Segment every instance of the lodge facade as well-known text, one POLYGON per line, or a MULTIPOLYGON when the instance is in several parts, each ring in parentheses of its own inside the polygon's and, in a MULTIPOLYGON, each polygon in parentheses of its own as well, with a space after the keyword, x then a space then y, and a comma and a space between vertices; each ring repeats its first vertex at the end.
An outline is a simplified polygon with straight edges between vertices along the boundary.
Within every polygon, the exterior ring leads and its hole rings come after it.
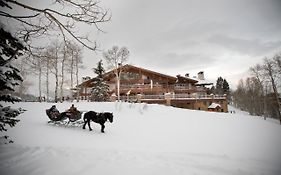
MULTIPOLYGON (((137 102, 153 103, 169 105, 176 107, 199 110, 210 111, 209 108, 213 103, 219 104, 220 108, 215 111, 218 112, 227 112, 227 97, 210 94, 210 89, 205 86, 213 84, 204 82, 204 73, 199 71, 198 76, 198 80, 190 77, 189 78, 188 74, 184 76, 177 75, 176 77, 167 75, 142 68, 130 65, 125 65, 119 68, 122 68, 122 72, 120 78, 120 99, 124 101, 137 102)), ((116 100, 117 89, 116 82, 116 77, 113 69, 103 75, 103 78, 109 86, 111 98, 110 97, 111 102, 116 100)), ((85 99, 90 99, 91 95, 90 91, 93 86, 93 82, 95 81, 95 78, 86 78, 79 86, 80 92, 79 94, 85 99)))

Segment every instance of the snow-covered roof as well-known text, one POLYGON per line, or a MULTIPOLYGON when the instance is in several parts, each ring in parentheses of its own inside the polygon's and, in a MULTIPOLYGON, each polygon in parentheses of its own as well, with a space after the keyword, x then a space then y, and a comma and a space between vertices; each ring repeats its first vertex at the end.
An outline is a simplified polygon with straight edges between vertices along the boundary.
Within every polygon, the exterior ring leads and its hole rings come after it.
POLYGON ((193 80, 196 81, 198 82, 194 85, 201 86, 207 86, 215 84, 212 82, 212 81, 205 78, 204 75, 203 71, 202 71, 198 73, 198 76, 188 77, 188 78, 193 80), (199 75, 200 74, 202 75, 199 75))
POLYGON ((195 84, 200 85, 213 85, 213 82, 212 84, 210 80, 203 79, 205 80, 195 79, 199 82, 195 84))
POLYGON ((214 109, 218 107, 221 108, 221 105, 217 103, 213 103, 207 108, 210 109, 214 109))

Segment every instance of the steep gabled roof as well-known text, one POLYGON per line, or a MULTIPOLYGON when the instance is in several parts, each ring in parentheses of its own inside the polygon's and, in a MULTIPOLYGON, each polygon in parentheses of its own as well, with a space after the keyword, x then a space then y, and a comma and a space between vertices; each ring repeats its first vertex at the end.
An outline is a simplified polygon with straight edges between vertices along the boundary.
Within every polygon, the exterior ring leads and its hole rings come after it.
MULTIPOLYGON (((157 72, 142 68, 134 66, 127 64, 119 68, 124 70, 124 72, 133 72, 140 73, 140 72, 145 75, 152 75, 163 78, 167 79, 171 81, 176 81, 177 79, 178 78, 168 75, 157 72)), ((104 78, 111 78, 115 76, 114 74, 114 70, 112 70, 104 74, 104 78)))
POLYGON ((91 78, 91 79, 83 82, 78 85, 78 87, 92 87, 92 83, 97 80, 96 76, 95 78, 91 78))
POLYGON ((198 82, 197 80, 187 77, 179 75, 177 75, 177 82, 180 83, 194 83, 194 84, 198 82))
MULTIPOLYGON (((123 69, 124 71, 122 72, 130 72, 139 73, 148 76, 152 79, 161 79, 166 82, 168 81, 170 83, 197 83, 198 81, 188 77, 179 76, 179 75, 176 77, 164 74, 146 69, 139 67, 127 64, 125 65, 120 67, 119 69, 123 69)), ((114 71, 117 69, 113 69, 103 74, 103 78, 106 80, 109 80, 115 77, 114 71)), ((91 87, 93 82, 97 79, 96 78, 92 78, 92 79, 85 81, 78 85, 78 87, 91 87)))

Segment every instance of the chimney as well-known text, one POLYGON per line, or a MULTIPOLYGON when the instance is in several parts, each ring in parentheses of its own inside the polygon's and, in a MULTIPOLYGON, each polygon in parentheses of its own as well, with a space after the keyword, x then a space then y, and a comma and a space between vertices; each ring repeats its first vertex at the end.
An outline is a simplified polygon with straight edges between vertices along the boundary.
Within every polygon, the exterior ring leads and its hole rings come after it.
POLYGON ((205 78, 204 77, 204 73, 205 72, 201 71, 199 72, 198 73, 198 79, 200 80, 204 80, 205 78))
POLYGON ((82 82, 84 82, 91 79, 91 77, 87 76, 86 77, 82 77, 82 82))

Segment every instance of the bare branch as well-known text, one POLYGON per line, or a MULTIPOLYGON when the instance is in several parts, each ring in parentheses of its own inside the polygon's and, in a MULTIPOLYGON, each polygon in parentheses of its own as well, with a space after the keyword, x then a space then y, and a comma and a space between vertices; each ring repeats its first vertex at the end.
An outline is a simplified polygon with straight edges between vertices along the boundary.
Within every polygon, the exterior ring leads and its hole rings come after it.
POLYGON ((0 16, 2 16, 12 18, 18 18, 16 19, 25 18, 34 18, 38 16, 40 14, 38 13, 34 15, 22 16, 17 16, 11 15, 5 12, 1 11, 0 12, 0 16))
POLYGON ((25 36, 23 37, 26 41, 31 35, 37 35, 37 33, 41 33, 39 35, 45 34, 49 30, 55 31, 57 28, 60 32, 65 42, 68 35, 87 48, 91 50, 96 50, 97 48, 95 41, 93 46, 88 46, 89 38, 77 35, 73 30, 76 24, 82 23, 86 24, 91 25, 93 24, 98 31, 102 31, 98 24, 109 21, 111 19, 111 15, 109 15, 107 10, 105 10, 98 5, 99 2, 95 0, 83 0, 79 1, 69 0, 58 0, 54 1, 54 4, 58 4, 63 7, 67 8, 65 13, 60 11, 49 8, 39 8, 14 0, 0 0, 7 4, 6 7, 12 7, 12 5, 20 7, 24 9, 28 12, 32 12, 36 14, 26 15, 13 15, 7 12, 0 11, 0 16, 14 19, 20 22, 25 25, 24 30, 26 32, 20 32, 25 36), (37 21, 38 18, 43 20, 37 21), (31 21, 32 18, 35 21, 31 21), (44 23, 45 20, 48 23, 44 23))

